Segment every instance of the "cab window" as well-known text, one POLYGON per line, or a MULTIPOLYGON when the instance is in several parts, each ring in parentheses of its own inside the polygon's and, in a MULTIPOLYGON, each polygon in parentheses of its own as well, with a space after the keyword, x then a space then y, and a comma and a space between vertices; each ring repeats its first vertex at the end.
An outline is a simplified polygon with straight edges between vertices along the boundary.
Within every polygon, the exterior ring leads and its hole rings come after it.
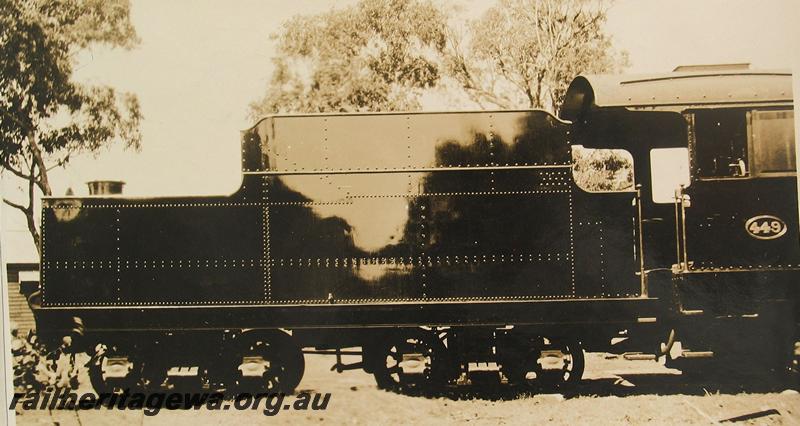
POLYGON ((580 145, 572 145, 572 170, 573 178, 577 186, 588 192, 624 192, 633 190, 634 184, 633 157, 628 151, 621 149, 597 149, 585 148, 580 145))
POLYGON ((694 158, 696 173, 699 178, 739 178, 757 176, 766 176, 784 173, 793 173, 796 169, 794 122, 793 111, 773 109, 765 110, 721 109, 695 111, 693 115, 694 145, 694 158))
POLYGON ((794 172, 796 167, 794 123, 793 111, 787 110, 752 111, 753 163, 753 171, 757 174, 765 174, 794 172))
POLYGON ((704 110, 695 112, 694 121, 694 126, 696 145, 696 159, 697 174, 701 178, 745 177, 749 175, 748 162, 747 112, 743 110, 704 110))
POLYGON ((689 153, 687 148, 679 147, 675 148, 660 148, 651 150, 650 154, 652 197, 654 203, 675 203, 677 195, 677 191, 681 186, 686 187, 691 186, 689 153))

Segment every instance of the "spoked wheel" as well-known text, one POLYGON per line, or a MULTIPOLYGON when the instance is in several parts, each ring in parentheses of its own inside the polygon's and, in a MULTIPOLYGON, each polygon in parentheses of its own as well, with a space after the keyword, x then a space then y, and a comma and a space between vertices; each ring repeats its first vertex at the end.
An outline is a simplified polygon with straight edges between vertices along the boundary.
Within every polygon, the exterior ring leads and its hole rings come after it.
POLYGON ((539 338, 532 341, 525 341, 533 344, 519 348, 518 354, 523 355, 511 360, 507 360, 502 370, 511 383, 533 389, 553 390, 565 386, 576 385, 581 379, 585 365, 584 351, 578 341, 573 339, 561 339, 539 338))
POLYGON ((115 345, 107 346, 103 344, 97 344, 95 347, 95 352, 87 365, 91 384, 97 394, 120 394, 129 392, 135 388, 139 381, 140 377, 136 369, 137 365, 132 360, 129 355, 122 353, 119 347, 115 345))
POLYGON ((300 382, 304 373, 305 363, 301 349, 290 335, 282 331, 274 330, 248 333, 243 335, 239 352, 236 358, 237 362, 235 376, 236 385, 239 390, 253 392, 280 393, 292 393, 300 382))
POLYGON ((426 390, 433 390, 445 385, 448 379, 448 371, 447 348, 436 333, 424 330, 420 330, 407 334, 398 334, 389 336, 375 350, 379 351, 376 355, 373 375, 379 388, 397 392, 406 391, 413 389, 426 390))

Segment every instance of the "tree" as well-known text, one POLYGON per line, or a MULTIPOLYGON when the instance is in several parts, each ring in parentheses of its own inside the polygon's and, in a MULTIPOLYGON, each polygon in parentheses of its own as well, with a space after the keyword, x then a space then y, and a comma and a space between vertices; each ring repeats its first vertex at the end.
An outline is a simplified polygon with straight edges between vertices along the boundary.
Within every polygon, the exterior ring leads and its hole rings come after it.
POLYGON ((71 81, 77 52, 99 45, 130 48, 139 41, 130 20, 128 0, 0 0, 0 141, 0 166, 5 171, 25 181, 27 202, 21 203, 2 198, 6 204, 22 212, 26 217, 28 229, 38 250, 39 238, 34 212, 37 193, 48 197, 52 192, 48 172, 54 168, 65 166, 73 154, 97 151, 115 142, 123 142, 127 148, 139 149, 141 137, 138 128, 141 117, 137 98, 129 94, 119 94, 111 87, 86 85, 71 81))
POLYGON ((445 55, 448 72, 475 101, 484 106, 489 105, 505 108, 540 108, 555 112, 562 101, 569 83, 579 73, 617 72, 627 65, 627 55, 615 53, 611 45, 611 39, 603 30, 607 11, 606 2, 585 0, 500 0, 497 4, 467 26, 466 31, 459 32, 451 27, 448 33, 448 46, 445 55))
POLYGON ((616 72, 627 66, 627 54, 613 51, 610 37, 604 31, 608 0, 500 0, 480 17, 461 27, 452 24, 461 21, 455 10, 441 8, 422 0, 362 0, 354 6, 321 14, 294 17, 285 23, 281 32, 272 36, 278 43, 271 81, 265 97, 250 106, 253 116, 281 112, 295 112, 413 110, 420 108, 420 100, 426 91, 435 88, 457 100, 451 107, 465 107, 473 102, 483 107, 518 108, 541 108, 554 112, 560 104, 570 80, 580 73, 616 72))
POLYGON ((419 96, 422 90, 435 86, 441 77, 437 54, 445 48, 444 16, 431 2, 414 0, 364 0, 353 6, 312 16, 296 16, 285 23, 281 32, 272 36, 277 42, 276 55, 273 59, 275 68, 266 94, 263 99, 251 105, 251 113, 255 116, 280 112, 337 112, 406 110, 419 109, 419 96))

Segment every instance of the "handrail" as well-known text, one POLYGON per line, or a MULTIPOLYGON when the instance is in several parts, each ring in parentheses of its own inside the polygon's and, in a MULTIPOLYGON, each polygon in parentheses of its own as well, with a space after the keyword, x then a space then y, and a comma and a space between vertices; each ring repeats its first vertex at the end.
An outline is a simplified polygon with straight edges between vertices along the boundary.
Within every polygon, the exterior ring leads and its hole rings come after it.
POLYGON ((637 208, 636 217, 637 215, 637 239, 639 263, 639 271, 641 291, 641 297, 648 297, 648 287, 645 272, 645 266, 643 234, 643 221, 642 214, 641 191, 642 185, 638 183, 635 187, 635 201, 637 208))
POLYGON ((675 222, 677 263, 680 270, 684 272, 688 272, 689 268, 687 244, 686 223, 686 208, 690 206, 689 196, 685 194, 685 185, 681 184, 679 188, 675 190, 675 222))

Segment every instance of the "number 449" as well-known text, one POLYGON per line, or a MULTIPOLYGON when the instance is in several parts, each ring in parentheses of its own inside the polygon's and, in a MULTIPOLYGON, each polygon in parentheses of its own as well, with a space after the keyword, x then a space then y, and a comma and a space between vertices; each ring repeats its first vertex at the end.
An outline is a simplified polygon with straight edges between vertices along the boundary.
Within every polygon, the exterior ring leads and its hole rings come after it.
POLYGON ((783 224, 776 220, 765 220, 760 222, 755 221, 750 224, 748 229, 751 233, 756 235, 761 234, 776 234, 780 232, 783 228, 783 224))

